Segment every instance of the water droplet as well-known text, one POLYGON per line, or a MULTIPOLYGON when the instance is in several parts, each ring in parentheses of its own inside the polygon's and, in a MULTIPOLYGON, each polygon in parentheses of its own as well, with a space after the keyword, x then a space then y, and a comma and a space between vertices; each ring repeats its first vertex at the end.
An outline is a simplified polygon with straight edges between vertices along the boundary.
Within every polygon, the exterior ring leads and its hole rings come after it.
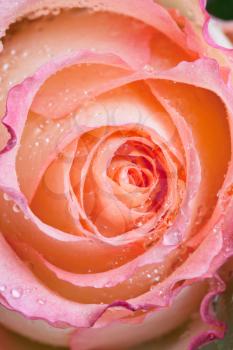
POLYGON ((19 213, 20 211, 20 210, 19 206, 15 203, 12 208, 15 213, 19 213))
POLYGON ((52 9, 51 10, 51 14, 55 16, 58 16, 56 15, 60 14, 61 10, 61 8, 54 8, 52 9))
POLYGON ((35 146, 39 146, 39 142, 37 140, 35 143, 35 146))
POLYGON ((89 96, 90 95, 90 91, 84 90, 83 89, 83 93, 85 96, 89 96))
POLYGON ((135 226, 140 227, 143 225, 143 220, 136 220, 135 222, 135 226))
POLYGON ((165 235, 164 236, 163 241, 165 245, 174 245, 179 244, 182 239, 182 236, 180 232, 178 231, 174 231, 176 232, 171 232, 165 235))
POLYGON ((3 63, 2 69, 3 71, 7 71, 9 68, 9 63, 5 63, 4 65, 3 63))
POLYGON ((2 293, 6 291, 6 286, 5 285, 1 285, 0 288, 0 292, 2 293))
POLYGON ((18 299, 22 296, 22 290, 18 288, 14 288, 11 290, 11 294, 13 298, 18 299))
POLYGON ((10 53, 13 57, 16 53, 16 50, 15 49, 11 49, 10 53))
POLYGON ((51 140, 47 137, 45 140, 46 143, 49 143, 50 141, 51 140))
POLYGON ((25 220, 29 220, 29 216, 26 214, 24 214, 24 218, 25 220))
POLYGON ((26 57, 28 56, 28 51, 24 51, 21 56, 25 58, 26 57))
POLYGON ((43 305, 46 303, 46 300, 41 298, 37 300, 38 304, 43 305))
POLYGON ((36 135, 37 134, 40 134, 41 132, 41 128, 39 127, 38 126, 35 130, 36 135))
POLYGON ((156 276, 154 279, 155 282, 159 282, 160 280, 160 276, 156 276))
POLYGON ((5 201, 10 201, 11 199, 7 193, 5 193, 4 192, 3 197, 5 201))
POLYGON ((143 70, 147 72, 148 73, 153 73, 154 71, 154 67, 148 64, 146 64, 143 68, 143 70))

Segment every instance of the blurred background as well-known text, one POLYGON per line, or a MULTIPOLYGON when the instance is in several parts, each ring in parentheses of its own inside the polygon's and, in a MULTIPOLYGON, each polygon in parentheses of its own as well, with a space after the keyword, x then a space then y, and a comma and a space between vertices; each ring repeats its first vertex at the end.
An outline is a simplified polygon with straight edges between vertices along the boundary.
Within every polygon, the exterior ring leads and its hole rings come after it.
MULTIPOLYGON (((233 20, 233 0, 208 0, 208 3, 207 8, 210 13, 216 17, 227 20, 233 20)), ((193 1, 191 0, 190 0, 188 1, 193 1)))

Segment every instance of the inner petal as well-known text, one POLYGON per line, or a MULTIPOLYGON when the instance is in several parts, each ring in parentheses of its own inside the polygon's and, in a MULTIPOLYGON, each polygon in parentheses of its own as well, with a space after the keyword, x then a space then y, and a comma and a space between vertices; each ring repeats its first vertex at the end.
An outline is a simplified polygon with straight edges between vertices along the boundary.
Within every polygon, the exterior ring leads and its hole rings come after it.
POLYGON ((146 131, 135 126, 124 126, 122 129, 111 136, 98 147, 90 165, 90 170, 87 174, 86 182, 83 188, 83 198, 84 208, 89 218, 103 235, 111 236, 119 235, 131 230, 140 224, 146 223, 148 219, 152 218, 163 204, 165 198, 168 190, 166 160, 158 146, 153 144, 148 138, 146 131), (149 155, 154 163, 153 167, 145 158, 143 162, 145 145, 151 145, 154 149, 148 149, 149 155), (137 149, 140 145, 139 140, 141 141, 141 147, 143 150, 143 158, 137 149), (127 170, 124 169, 124 157, 126 157, 127 170), (149 163, 149 170, 144 166, 149 163), (120 164, 120 171, 116 168, 120 164), (117 155, 117 161, 113 158, 117 155), (156 172, 150 172, 155 168, 156 172), (111 164, 113 159, 114 166, 111 164), (134 148, 136 148, 136 157, 134 148))

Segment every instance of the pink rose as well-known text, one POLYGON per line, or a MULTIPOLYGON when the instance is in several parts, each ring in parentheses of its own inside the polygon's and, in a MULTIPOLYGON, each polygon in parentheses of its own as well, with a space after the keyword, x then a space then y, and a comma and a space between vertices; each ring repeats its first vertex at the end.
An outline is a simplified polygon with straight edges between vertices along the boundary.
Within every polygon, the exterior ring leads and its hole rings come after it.
MULTIPOLYGON (((204 10, 204 2, 179 0, 170 1, 134 0, 65 0, 48 1, 30 0, 6 1, 0 0, 0 30, 2 38, 0 111, 4 117, 0 128, 1 142, 0 169, 0 303, 0 322, 10 329, 37 341, 57 346, 70 346, 71 350, 112 349, 127 349, 152 339, 157 349, 194 349, 210 341, 224 336, 225 326, 216 319, 212 309, 212 299, 226 288, 218 270, 232 254, 233 191, 232 132, 233 97, 231 78, 232 54, 230 50, 221 50, 219 44, 228 40, 220 30, 209 30, 209 19, 204 10), (160 338, 180 326, 184 334, 175 333, 169 338, 160 338)), ((5 343, 5 350, 20 350, 28 347, 2 329, 0 335, 5 343)))

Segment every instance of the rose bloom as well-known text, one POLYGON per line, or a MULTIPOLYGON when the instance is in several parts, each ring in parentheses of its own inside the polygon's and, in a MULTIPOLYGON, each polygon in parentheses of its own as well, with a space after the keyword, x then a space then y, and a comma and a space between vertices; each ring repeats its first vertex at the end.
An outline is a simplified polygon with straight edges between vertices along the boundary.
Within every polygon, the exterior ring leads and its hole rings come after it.
POLYGON ((132 349, 153 339, 153 349, 174 350, 195 349, 215 339, 223 338, 227 327, 215 316, 213 300, 225 289, 225 278, 220 269, 232 254, 233 190, 232 132, 233 96, 231 71, 233 62, 230 39, 209 18, 204 9, 206 2, 194 0, 53 0, 0 0, 0 30, 2 41, 0 58, 1 72, 0 111, 2 118, 0 129, 0 322, 3 326, 0 331, 1 349, 10 350, 49 349, 37 343, 69 347, 73 350, 132 349), (27 340, 14 335, 11 330, 31 339, 27 340))

